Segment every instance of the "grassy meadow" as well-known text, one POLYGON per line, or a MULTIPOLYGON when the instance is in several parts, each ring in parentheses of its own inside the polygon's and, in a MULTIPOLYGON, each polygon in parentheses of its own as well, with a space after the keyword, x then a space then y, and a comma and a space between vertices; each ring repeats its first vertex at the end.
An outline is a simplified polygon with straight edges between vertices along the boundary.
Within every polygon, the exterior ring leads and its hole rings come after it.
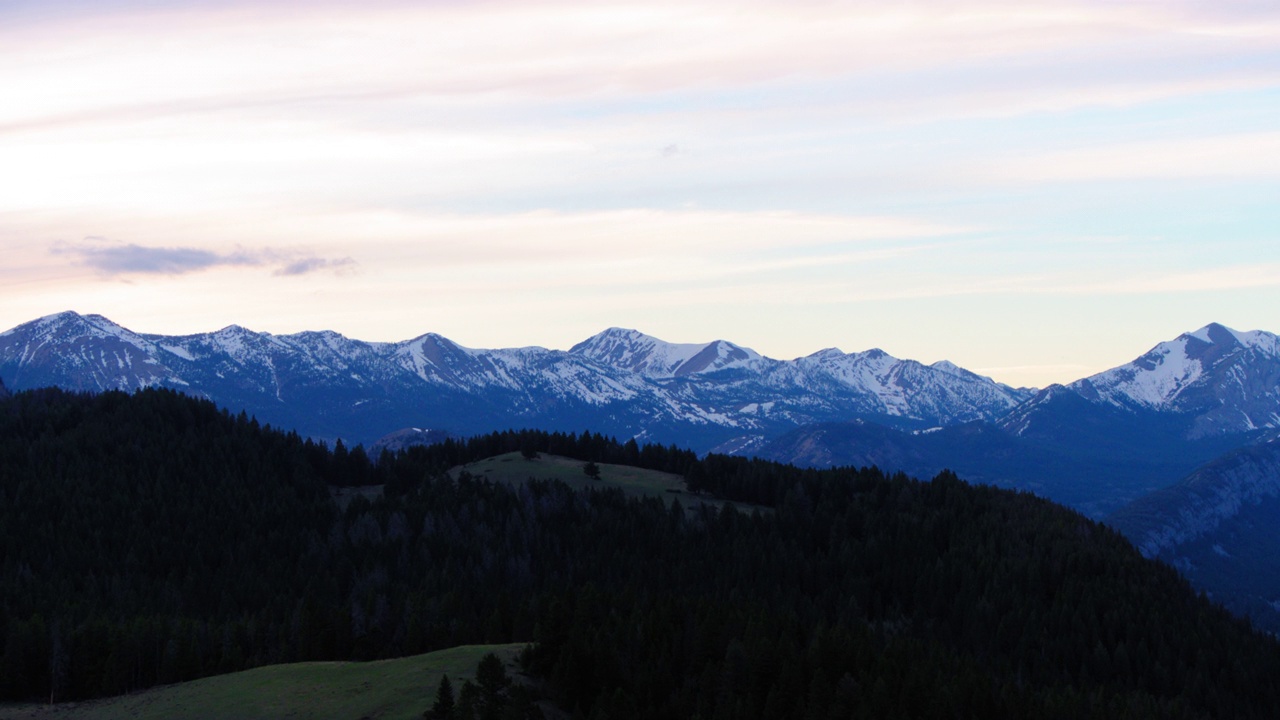
MULTIPOLYGON (((617 488, 630 497, 656 497, 668 502, 678 499, 686 508, 705 503, 718 508, 728 502, 701 495, 689 493, 685 487, 684 478, 679 475, 624 465, 597 463, 600 480, 589 478, 583 471, 584 461, 543 453, 533 459, 526 459, 518 451, 488 458, 452 468, 449 474, 456 479, 464 470, 473 476, 486 478, 493 482, 512 484, 521 483, 530 479, 562 481, 574 489, 591 488, 617 488)), ((740 503, 728 503, 749 514, 756 506, 740 503)))
POLYGON ((44 704, 0 705, 0 720, 159 720, 175 718, 194 720, 260 720, 295 718, 301 720, 405 720, 418 719, 431 705, 442 674, 447 674, 457 690, 464 679, 473 678, 476 665, 483 656, 492 651, 505 661, 510 675, 516 674, 514 660, 524 644, 464 646, 406 658, 366 662, 313 662, 271 666, 152 689, 117 697, 49 706, 44 704))
POLYGON ((621 488, 628 496, 649 497, 663 497, 684 491, 683 476, 628 466, 597 463, 601 480, 590 479, 583 471, 584 461, 544 453, 533 459, 526 459, 518 452, 512 452, 453 468, 450 473, 455 479, 464 470, 477 477, 485 477, 494 482, 517 483, 530 479, 562 481, 576 489, 611 487, 621 488))

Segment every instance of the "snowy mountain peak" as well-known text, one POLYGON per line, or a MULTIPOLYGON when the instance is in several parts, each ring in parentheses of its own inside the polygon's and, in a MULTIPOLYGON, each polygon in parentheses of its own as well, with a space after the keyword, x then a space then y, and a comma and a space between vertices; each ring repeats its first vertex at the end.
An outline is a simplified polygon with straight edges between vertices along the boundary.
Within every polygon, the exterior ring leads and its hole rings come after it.
POLYGON ((150 344, 141 336, 100 315, 81 315, 72 311, 65 311, 40 318, 7 331, 2 335, 11 335, 31 333, 41 343, 65 342, 71 340, 88 341, 96 339, 111 339, 122 342, 140 350, 149 352, 152 348, 150 344))
POLYGON ((1211 323, 1191 333, 1185 333, 1179 338, 1192 338, 1210 344, 1227 343, 1225 344, 1239 343, 1241 339, 1241 334, 1219 323, 1211 323))
POLYGON ((990 378, 979 374, 961 367, 947 360, 940 360, 928 365, 931 369, 960 378, 969 378, 974 377, 995 382, 990 378))
MULTIPOLYGON (((662 342, 658 339, 634 329, 612 326, 580 343, 574 347, 607 343, 633 343, 662 342)), ((575 351, 571 347, 570 352, 575 351)))
POLYGON ((95 326, 89 319, 73 311, 63 311, 38 318, 6 331, 0 335, 10 335, 32 333, 39 337, 47 337, 55 335, 80 334, 91 331, 95 326))
POLYGON ((1217 323, 1211 323, 1196 331, 1182 335, 1179 339, 1193 339, 1209 345, 1226 346, 1239 346, 1256 349, 1273 356, 1280 356, 1280 336, 1263 331, 1251 331, 1241 332, 1217 323))
POLYGON ((817 351, 807 356, 804 358, 821 360, 828 359, 835 359, 845 357, 846 354, 838 348, 834 347, 829 347, 817 351))
MULTIPOLYGON (((261 333, 257 333, 237 324, 232 324, 218 330, 211 334, 215 337, 234 337, 257 336, 261 333)), ((265 333, 260 334, 265 336, 265 333)))
POLYGON ((62 327, 72 323, 82 323, 85 319, 80 315, 73 311, 63 311, 38 318, 8 331, 3 334, 10 334, 22 328, 26 328, 30 327, 44 329, 62 327))
POLYGON ((700 351, 676 368, 674 375, 680 376, 726 369, 734 367, 741 367, 757 361, 763 360, 762 356, 749 349, 743 348, 727 341, 718 340, 704 346, 700 351))
POLYGON ((265 361, 269 362, 269 348, 274 345, 283 348, 285 344, 269 333, 258 333, 237 325, 230 325, 208 335, 214 350, 229 356, 236 362, 242 364, 251 364, 265 361))
POLYGON ((1160 343, 1132 362, 1072 383, 1070 387, 1091 400, 1100 401, 1121 407, 1163 409, 1172 404, 1186 391, 1201 382, 1208 372, 1225 364, 1234 364, 1241 352, 1249 348, 1267 350, 1276 348, 1275 337, 1266 332, 1240 333, 1214 322, 1194 332, 1182 334, 1173 340, 1160 343))
POLYGON ((743 366, 764 359, 756 352, 722 340, 699 344, 689 343, 669 343, 635 330, 612 327, 574 346, 569 350, 570 354, 588 358, 607 366, 636 373, 646 377, 658 379, 671 378, 743 366))
POLYGON ((430 359, 434 362, 442 361, 446 356, 464 352, 463 348, 444 337, 434 333, 427 333, 411 340, 399 343, 397 347, 404 351, 430 359))
POLYGON ((56 322, 61 322, 69 320, 81 319, 81 315, 74 311, 67 310, 41 317, 26 324, 47 325, 56 322))
POLYGON ((96 390, 110 388, 135 388, 155 385, 169 379, 169 373, 155 358, 160 349, 149 340, 99 315, 83 316, 74 312, 66 311, 37 319, 0 334, 0 356, 8 359, 13 368, 11 378, 18 387, 54 384, 79 390, 96 390))
POLYGON ((1159 344, 1132 362, 1072 383, 1067 387, 1089 401, 1122 409, 1177 413, 1192 419, 1191 436, 1206 436, 1280 426, 1280 337, 1261 331, 1239 332, 1218 323, 1214 323, 1159 344))
POLYGON ((75 313, 66 313, 65 315, 80 319, 87 323, 104 330, 129 332, 119 324, 99 314, 92 314, 81 316, 75 313))

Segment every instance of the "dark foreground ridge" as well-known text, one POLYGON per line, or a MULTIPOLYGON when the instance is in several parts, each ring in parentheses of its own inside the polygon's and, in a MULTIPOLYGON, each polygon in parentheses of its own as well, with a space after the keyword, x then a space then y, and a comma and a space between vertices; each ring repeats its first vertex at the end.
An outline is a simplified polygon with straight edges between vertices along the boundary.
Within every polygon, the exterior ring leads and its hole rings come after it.
MULTIPOLYGON (((1280 703, 1280 645, 1196 595, 1172 569, 1144 559, 1121 536, 1074 512, 1026 494, 969 485, 947 472, 926 483, 869 469, 816 470, 616 441, 593 433, 507 432, 368 458, 362 449, 327 448, 169 391, 88 395, 41 389, 0 401, 0 696, 7 700, 60 700, 106 695, 269 663, 402 656, 461 644, 533 641, 525 666, 557 705, 580 717, 642 718, 975 717, 1271 717, 1280 703), (514 451, 549 453, 595 463, 624 463, 685 475, 690 489, 772 508, 752 513, 702 506, 693 492, 678 493, 679 503, 631 498, 616 490, 574 491, 561 483, 500 484, 446 472, 463 463, 514 451), (368 486, 341 510, 329 499, 334 485, 368 486)), ((423 687, 424 711, 437 688, 423 687)))

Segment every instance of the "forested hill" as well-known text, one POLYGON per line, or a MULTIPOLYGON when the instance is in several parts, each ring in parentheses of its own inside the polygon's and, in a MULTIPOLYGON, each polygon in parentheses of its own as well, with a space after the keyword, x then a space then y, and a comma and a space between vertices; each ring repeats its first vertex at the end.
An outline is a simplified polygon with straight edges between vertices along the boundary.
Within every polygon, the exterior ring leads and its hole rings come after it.
POLYGON ((966 484, 948 473, 925 483, 868 469, 813 470, 613 441, 595 434, 504 433, 368 459, 361 449, 325 448, 168 391, 82 395, 47 390, 18 393, 0 404, 0 693, 4 699, 62 699, 107 694, 272 662, 402 655, 467 643, 536 641, 525 660, 557 705, 585 718, 1035 717, 1270 718, 1280 703, 1280 645, 1195 595, 1170 568, 1144 560, 1124 539, 1090 520, 1035 497, 966 484), (596 462, 624 462, 684 474, 694 488, 773 507, 750 515, 732 509, 710 510, 686 493, 679 504, 626 498, 620 491, 575 492, 560 483, 502 485, 444 472, 456 464, 515 450, 554 453, 596 462), (330 499, 331 484, 384 485, 384 495, 352 500, 341 512, 330 499))

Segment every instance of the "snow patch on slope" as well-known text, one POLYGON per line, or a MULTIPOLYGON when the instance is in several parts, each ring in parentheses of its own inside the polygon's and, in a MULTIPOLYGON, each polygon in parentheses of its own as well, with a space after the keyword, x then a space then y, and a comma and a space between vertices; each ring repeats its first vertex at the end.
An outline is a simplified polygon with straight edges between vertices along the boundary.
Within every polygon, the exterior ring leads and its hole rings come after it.
POLYGON ((1187 345, 1196 338, 1184 336, 1170 342, 1162 343, 1129 365, 1105 372, 1091 379, 1093 384, 1107 401, 1113 404, 1123 406, 1126 400, 1144 407, 1157 408, 1169 403, 1184 389, 1198 380, 1205 372, 1200 360, 1190 356, 1187 345))

